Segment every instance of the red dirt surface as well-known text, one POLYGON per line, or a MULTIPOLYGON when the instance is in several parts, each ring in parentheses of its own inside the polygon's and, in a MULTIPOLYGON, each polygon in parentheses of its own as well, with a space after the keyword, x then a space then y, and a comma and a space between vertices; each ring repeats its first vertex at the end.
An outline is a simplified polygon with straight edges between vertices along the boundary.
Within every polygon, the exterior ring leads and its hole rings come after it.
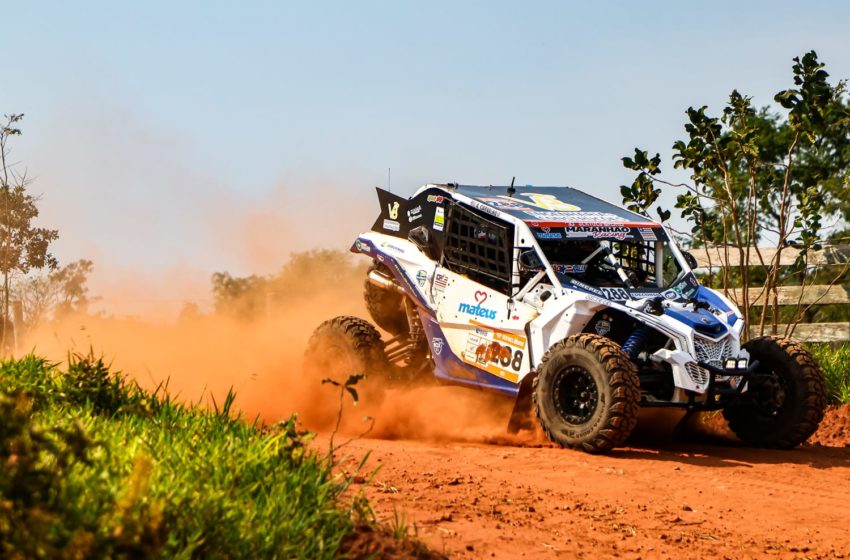
POLYGON ((846 404, 841 406, 831 406, 827 409, 826 414, 818 430, 808 442, 833 447, 845 447, 850 446, 850 404, 846 404))
POLYGON ((850 558, 847 510, 850 499, 850 448, 845 448, 850 408, 831 409, 815 441, 823 443, 785 451, 746 448, 724 433, 722 419, 715 416, 692 427, 681 442, 673 442, 669 433, 678 418, 667 415, 645 415, 628 447, 598 456, 553 447, 536 436, 512 438, 496 433, 481 438, 440 438, 427 441, 363 439, 350 443, 341 453, 352 458, 345 464, 350 473, 364 454, 371 453, 358 488, 366 493, 382 522, 403 518, 433 550, 461 558, 850 558), (368 474, 378 468, 370 482, 368 474))
POLYGON ((398 539, 388 528, 378 528, 368 525, 360 525, 351 533, 343 538, 339 551, 342 557, 356 560, 365 559, 398 560, 445 560, 446 556, 431 550, 422 543, 414 539, 398 539))

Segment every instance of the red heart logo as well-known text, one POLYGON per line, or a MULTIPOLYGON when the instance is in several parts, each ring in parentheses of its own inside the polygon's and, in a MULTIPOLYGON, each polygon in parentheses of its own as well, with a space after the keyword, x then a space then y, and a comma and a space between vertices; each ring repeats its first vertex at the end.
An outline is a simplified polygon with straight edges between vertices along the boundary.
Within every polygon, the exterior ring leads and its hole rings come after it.
POLYGON ((483 291, 476 291, 474 295, 475 295, 475 298, 479 305, 483 304, 487 299, 488 297, 487 293, 483 291))

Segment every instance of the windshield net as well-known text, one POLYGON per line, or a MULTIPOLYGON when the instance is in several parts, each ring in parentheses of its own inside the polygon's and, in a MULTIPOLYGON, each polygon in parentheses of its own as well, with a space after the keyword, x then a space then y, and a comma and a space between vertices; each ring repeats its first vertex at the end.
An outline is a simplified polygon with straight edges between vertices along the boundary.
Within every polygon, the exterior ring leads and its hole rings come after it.
POLYGON ((558 275, 568 276, 596 286, 624 286, 624 281, 616 268, 621 268, 631 281, 634 287, 669 287, 681 273, 680 267, 666 242, 658 243, 663 251, 661 269, 656 271, 656 242, 640 241, 619 241, 611 242, 595 240, 566 241, 562 240, 539 240, 540 247, 558 275), (609 252, 617 266, 613 264, 608 256, 609 252))

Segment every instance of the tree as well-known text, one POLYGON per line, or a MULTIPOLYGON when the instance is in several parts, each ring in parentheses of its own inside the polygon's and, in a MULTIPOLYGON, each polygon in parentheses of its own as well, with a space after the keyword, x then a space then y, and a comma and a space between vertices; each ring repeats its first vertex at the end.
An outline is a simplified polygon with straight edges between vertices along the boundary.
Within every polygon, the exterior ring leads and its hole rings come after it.
POLYGON ((24 118, 22 114, 5 115, 5 121, 0 127, 0 273, 3 277, 2 308, 3 325, 2 346, 4 350, 8 347, 9 340, 7 335, 9 320, 9 312, 10 278, 17 273, 26 274, 34 269, 54 269, 57 265, 57 261, 48 251, 49 244, 58 238, 58 231, 34 226, 33 222, 38 216, 37 199, 26 192, 29 181, 25 172, 18 173, 15 169, 15 165, 9 161, 8 141, 22 133, 17 124, 24 118))
POLYGON ((265 304, 265 288, 269 282, 266 278, 253 275, 244 278, 234 277, 229 272, 215 272, 211 278, 215 309, 217 313, 229 314, 245 318, 258 317, 265 304))
POLYGON ((227 314, 247 319, 254 319, 273 314, 276 309, 314 296, 318 293, 332 292, 340 285, 348 285, 352 282, 362 282, 366 269, 365 262, 352 262, 351 252, 335 249, 316 249, 293 253, 278 273, 266 276, 253 275, 245 277, 235 277, 226 272, 213 273, 211 280, 216 313, 227 314))
POLYGON ((86 259, 80 259, 50 273, 48 278, 54 289, 55 295, 54 312, 57 317, 74 313, 84 313, 88 310, 88 306, 91 302, 88 292, 87 280, 93 269, 93 262, 86 259))
MULTIPOLYGON (((779 317, 778 287, 785 282, 812 283, 810 254, 821 247, 825 220, 850 221, 850 111, 844 97, 846 83, 829 84, 827 73, 813 50, 795 59, 792 67, 794 87, 777 93, 774 99, 788 112, 784 115, 770 108, 754 109, 751 98, 733 90, 719 118, 708 115, 706 106, 687 109, 686 139, 673 143, 673 167, 690 172, 690 183, 674 183, 661 178, 661 157, 636 148, 634 156, 623 158, 624 166, 639 173, 631 186, 621 186, 624 203, 634 210, 645 213, 656 204, 663 186, 684 190, 677 197, 676 207, 692 227, 687 235, 692 246, 718 248, 722 264, 740 263, 736 267, 722 266, 719 283, 728 296, 733 285, 749 286, 753 280, 763 281, 763 289, 752 299, 749 290, 742 290, 739 303, 748 325, 751 318, 751 301, 764 301, 759 319, 760 330, 763 334, 769 320, 771 332, 777 333, 779 317), (797 262, 789 272, 781 266, 782 255, 793 246, 798 252, 797 262), (776 248, 769 253, 759 248, 759 243, 769 243, 776 248)), ((799 302, 785 334, 792 335, 794 326, 809 310, 799 302)), ((669 218, 671 212, 656 207, 663 221, 669 218)))
POLYGON ((86 313, 93 298, 89 296, 87 282, 89 276, 93 270, 93 263, 89 260, 82 259, 68 264, 49 273, 30 276, 19 279, 15 282, 11 297, 21 302, 24 322, 28 328, 33 328, 51 317, 57 319, 76 313, 86 313))

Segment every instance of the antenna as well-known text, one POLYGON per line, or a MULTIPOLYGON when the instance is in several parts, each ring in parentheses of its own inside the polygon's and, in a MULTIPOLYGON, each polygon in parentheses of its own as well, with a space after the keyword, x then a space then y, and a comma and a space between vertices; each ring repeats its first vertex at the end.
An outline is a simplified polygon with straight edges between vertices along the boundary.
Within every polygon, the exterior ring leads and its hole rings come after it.
POLYGON ((391 192, 391 168, 388 168, 388 191, 391 192))
POLYGON ((512 179, 510 187, 507 190, 508 195, 511 197, 516 193, 516 190, 514 186, 515 180, 515 175, 512 179))

